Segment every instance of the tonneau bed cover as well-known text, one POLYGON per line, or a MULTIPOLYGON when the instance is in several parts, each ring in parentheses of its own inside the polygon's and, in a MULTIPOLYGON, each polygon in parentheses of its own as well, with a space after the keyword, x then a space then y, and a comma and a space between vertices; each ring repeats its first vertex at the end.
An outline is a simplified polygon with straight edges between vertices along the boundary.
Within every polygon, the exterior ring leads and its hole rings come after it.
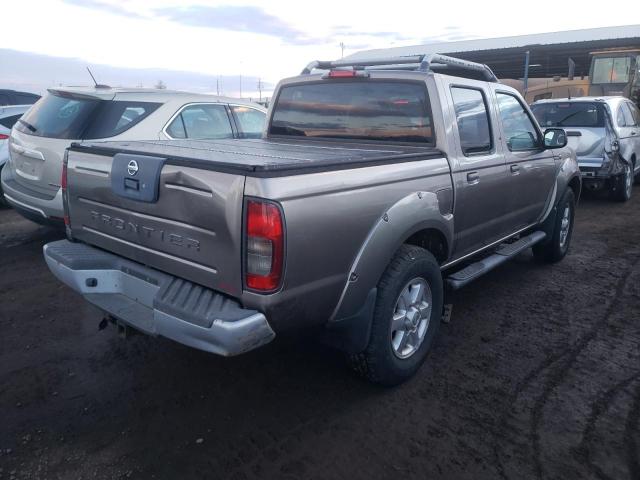
POLYGON ((74 143, 69 150, 109 156, 119 153, 124 153, 157 156, 166 159, 165 164, 191 167, 243 175, 265 177, 301 174, 317 171, 354 168, 379 164, 396 163, 443 156, 442 152, 430 146, 369 142, 371 143, 348 141, 297 139, 272 139, 218 140, 169 140, 74 143))

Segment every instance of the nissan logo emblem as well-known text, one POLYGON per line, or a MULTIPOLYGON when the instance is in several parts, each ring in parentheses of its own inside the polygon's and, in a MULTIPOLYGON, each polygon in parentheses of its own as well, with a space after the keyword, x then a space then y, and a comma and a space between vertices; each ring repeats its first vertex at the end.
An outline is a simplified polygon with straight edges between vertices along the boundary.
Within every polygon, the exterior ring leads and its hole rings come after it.
POLYGON ((130 176, 135 176, 137 173, 139 169, 138 163, 134 160, 130 160, 127 166, 127 171, 130 176))

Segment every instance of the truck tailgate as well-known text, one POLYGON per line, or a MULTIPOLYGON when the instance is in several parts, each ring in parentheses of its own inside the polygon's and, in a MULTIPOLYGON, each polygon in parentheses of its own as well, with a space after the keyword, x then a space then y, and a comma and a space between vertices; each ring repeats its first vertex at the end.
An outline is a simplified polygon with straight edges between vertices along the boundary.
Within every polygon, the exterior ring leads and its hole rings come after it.
POLYGON ((72 237, 138 262, 226 293, 237 296, 242 292, 241 246, 243 195, 245 177, 241 175, 167 164, 159 157, 119 154, 97 154, 71 149, 68 154, 67 177, 67 211, 72 237))

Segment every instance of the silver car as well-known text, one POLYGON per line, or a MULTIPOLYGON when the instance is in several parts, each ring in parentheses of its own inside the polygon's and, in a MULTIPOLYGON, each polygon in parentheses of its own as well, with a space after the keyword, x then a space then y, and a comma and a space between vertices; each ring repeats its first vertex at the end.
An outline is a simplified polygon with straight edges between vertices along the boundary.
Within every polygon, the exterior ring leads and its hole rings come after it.
MULTIPOLYGON (((0 172, 8 160, 9 156, 8 143, 12 127, 17 121, 32 105, 12 105, 10 106, 4 106, 0 107, 0 172)), ((5 203, 1 187, 0 188, 0 205, 4 205, 5 203)))
POLYGON ((263 107, 243 100, 200 94, 154 89, 130 89, 102 87, 71 87, 52 89, 17 122, 11 133, 9 144, 10 160, 2 173, 2 186, 6 201, 24 216, 37 222, 62 226, 63 212, 62 195, 60 183, 63 158, 66 148, 76 141, 91 139, 126 140, 254 138, 261 137, 266 113, 263 107))
POLYGON ((542 128, 555 127, 565 128, 568 138, 568 146, 575 149, 585 188, 592 190, 608 189, 613 198, 620 201, 626 201, 631 197, 634 180, 640 180, 640 112, 634 103, 622 96, 584 97, 569 99, 542 100, 533 104, 531 108, 542 128))

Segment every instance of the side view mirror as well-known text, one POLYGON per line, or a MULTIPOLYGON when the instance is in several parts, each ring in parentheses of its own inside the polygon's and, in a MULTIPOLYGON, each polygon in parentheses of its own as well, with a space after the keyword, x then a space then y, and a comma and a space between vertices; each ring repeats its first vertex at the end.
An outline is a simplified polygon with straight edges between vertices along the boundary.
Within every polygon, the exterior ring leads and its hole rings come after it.
POLYGON ((544 145, 545 149, 553 149, 562 148, 567 145, 567 137, 566 133, 564 129, 558 128, 549 128, 544 131, 544 145))

